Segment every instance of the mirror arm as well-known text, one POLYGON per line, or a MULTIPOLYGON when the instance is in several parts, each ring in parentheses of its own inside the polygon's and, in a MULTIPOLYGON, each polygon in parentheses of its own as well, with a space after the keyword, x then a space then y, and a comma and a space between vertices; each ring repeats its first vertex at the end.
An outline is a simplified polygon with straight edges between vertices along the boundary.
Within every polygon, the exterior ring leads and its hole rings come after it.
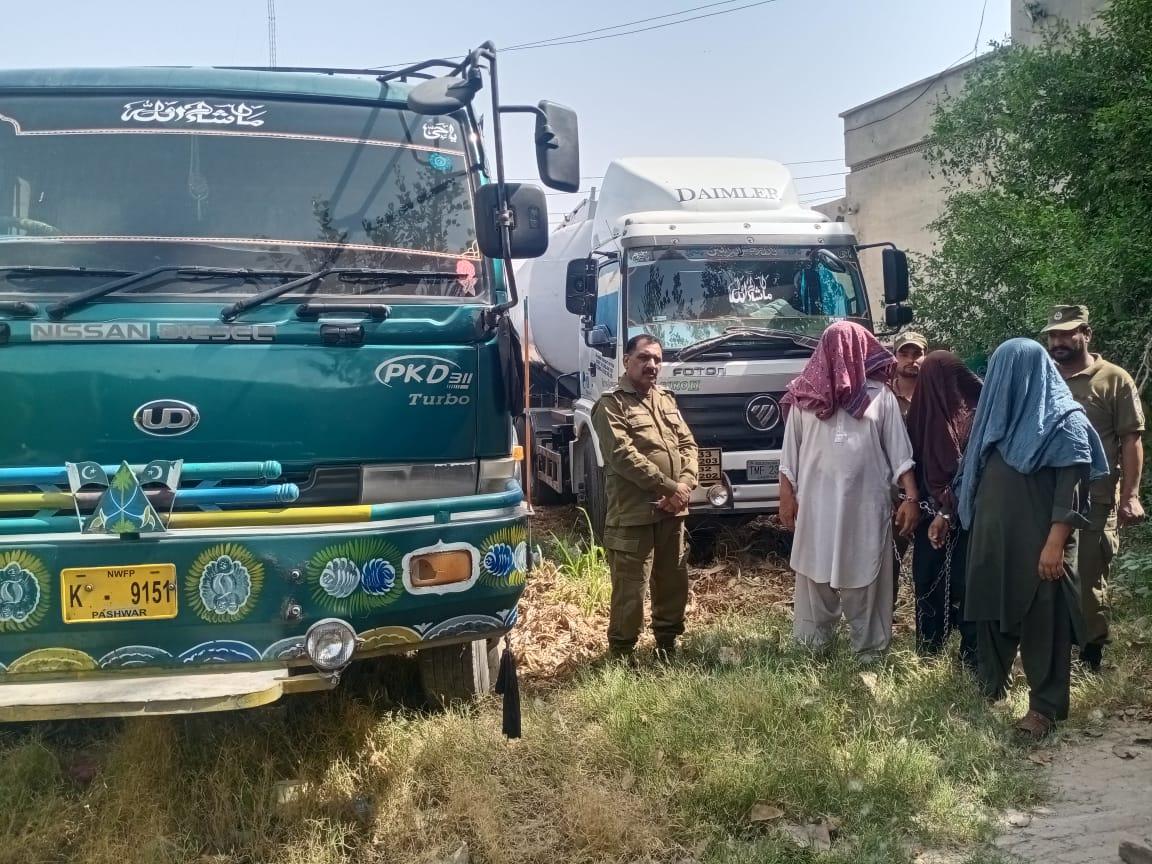
POLYGON ((499 109, 501 113, 510 114, 530 114, 536 117, 541 123, 541 131, 536 140, 536 145, 554 147, 555 135, 548 124, 548 118, 544 111, 537 106, 525 105, 514 105, 510 106, 503 106, 499 109))
POLYGON ((511 248, 511 230, 513 219, 508 202, 505 172, 499 97, 499 87, 496 52, 494 43, 487 42, 474 52, 477 58, 481 57, 488 61, 493 116, 494 156, 499 209, 496 217, 499 221, 504 255, 502 256, 509 295, 507 300, 493 307, 493 312, 502 313, 518 304, 518 293, 512 261, 509 255, 511 248))
POLYGON ((892 241, 884 241, 868 244, 864 244, 855 246, 855 250, 860 250, 884 247, 888 247, 893 249, 899 251, 898 247, 892 241))
POLYGON ((499 109, 500 113, 507 114, 520 113, 531 114, 546 123, 547 119, 547 115, 539 107, 530 105, 511 105, 507 106, 501 106, 499 109))

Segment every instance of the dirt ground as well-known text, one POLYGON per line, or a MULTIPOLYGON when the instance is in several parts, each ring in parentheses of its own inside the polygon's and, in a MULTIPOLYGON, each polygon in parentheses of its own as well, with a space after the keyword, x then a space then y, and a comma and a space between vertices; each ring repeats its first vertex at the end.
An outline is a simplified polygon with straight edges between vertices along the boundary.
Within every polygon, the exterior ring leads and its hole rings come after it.
POLYGON ((1102 719, 1099 730, 1086 732, 1083 738, 1052 753, 1052 764, 1044 769, 1054 794, 1046 805, 1026 813, 1005 814, 1004 832, 997 841, 998 848, 1026 864, 1117 864, 1119 844, 1125 840, 1152 845, 1152 715, 1141 711, 1136 717, 1102 719))

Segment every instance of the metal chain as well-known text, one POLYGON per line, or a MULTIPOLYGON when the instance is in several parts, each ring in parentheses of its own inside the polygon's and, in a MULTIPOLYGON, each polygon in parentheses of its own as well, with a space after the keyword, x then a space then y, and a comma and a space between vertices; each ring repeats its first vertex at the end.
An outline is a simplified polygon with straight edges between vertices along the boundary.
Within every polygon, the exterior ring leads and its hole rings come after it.
MULTIPOLYGON (((944 585, 944 627, 943 638, 946 642, 951 633, 952 626, 951 593, 951 577, 952 559, 958 532, 949 527, 948 540, 945 547, 945 556, 942 568, 935 581, 928 589, 928 597, 933 593, 943 579, 944 585)), ((926 501, 922 500, 918 502, 920 509, 932 519, 941 514, 926 501)), ((908 496, 901 491, 898 496, 901 502, 908 501, 908 496)), ((898 562, 900 559, 894 538, 893 547, 898 562)), ((915 582, 913 585, 915 595, 915 582)))

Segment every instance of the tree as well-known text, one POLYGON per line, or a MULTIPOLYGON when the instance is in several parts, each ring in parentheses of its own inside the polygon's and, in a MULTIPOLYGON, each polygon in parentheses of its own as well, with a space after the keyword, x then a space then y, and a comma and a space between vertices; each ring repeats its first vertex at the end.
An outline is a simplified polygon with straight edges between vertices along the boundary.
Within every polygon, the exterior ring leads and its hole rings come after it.
POLYGON ((933 226, 939 237, 937 249, 919 268, 922 284, 916 303, 925 328, 966 356, 985 356, 1004 339, 1037 331, 1050 304, 1082 303, 1090 307, 1098 344, 1133 373, 1146 393, 1152 376, 1152 0, 1113 0, 1097 32, 1065 29, 1055 32, 1040 47, 1002 46, 975 66, 960 96, 940 102, 927 155, 947 182, 948 193, 944 213, 933 226))

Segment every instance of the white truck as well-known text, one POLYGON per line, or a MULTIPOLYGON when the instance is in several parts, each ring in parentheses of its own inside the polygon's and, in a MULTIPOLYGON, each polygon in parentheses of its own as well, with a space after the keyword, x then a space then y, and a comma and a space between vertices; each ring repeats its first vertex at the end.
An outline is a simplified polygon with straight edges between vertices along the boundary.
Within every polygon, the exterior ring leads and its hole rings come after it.
MULTIPOLYGON (((591 426, 591 410, 598 396, 622 375, 624 349, 630 337, 649 332, 662 342, 665 360, 660 383, 672 392, 700 447, 700 483, 691 500, 694 517, 748 517, 775 512, 778 505, 778 470, 784 425, 780 402, 788 383, 804 365, 823 330, 835 320, 851 319, 873 329, 872 311, 857 260, 858 246, 849 226, 801 205, 789 170, 772 160, 729 158, 632 158, 613 161, 597 191, 551 237, 546 256, 524 263, 519 278, 526 297, 527 336, 532 364, 531 436, 536 498, 541 501, 574 496, 586 507, 595 534, 600 537, 605 517, 603 458, 591 426)), ((890 244, 883 245, 887 326, 896 327, 909 323, 907 257, 890 244)))

